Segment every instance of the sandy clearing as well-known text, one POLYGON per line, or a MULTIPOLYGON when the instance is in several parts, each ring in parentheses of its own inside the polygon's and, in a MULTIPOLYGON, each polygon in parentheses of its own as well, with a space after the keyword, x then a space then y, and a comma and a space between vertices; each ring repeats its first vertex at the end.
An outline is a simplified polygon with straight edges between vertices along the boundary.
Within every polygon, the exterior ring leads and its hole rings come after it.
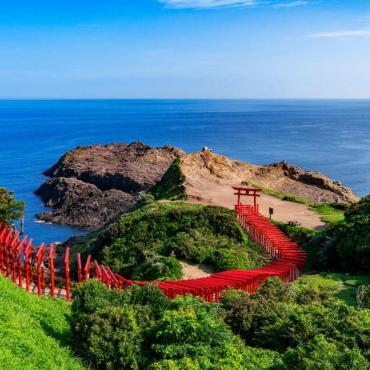
POLYGON ((212 266, 200 264, 191 264, 187 262, 183 261, 179 261, 182 267, 183 271, 183 275, 182 280, 186 280, 200 278, 207 277, 214 273, 215 271, 212 266))
MULTIPOLYGON (((221 206, 233 210, 236 198, 231 185, 238 185, 215 179, 214 177, 202 176, 198 175, 194 177, 190 176, 186 176, 185 186, 188 196, 189 202, 221 206)), ((319 215, 310 210, 308 206, 303 204, 281 200, 270 195, 262 194, 258 200, 261 213, 268 218, 270 206, 274 209, 273 219, 284 222, 295 221, 305 227, 313 229, 320 229, 325 225, 320 219, 319 215)), ((252 199, 243 201, 251 203, 252 199)))

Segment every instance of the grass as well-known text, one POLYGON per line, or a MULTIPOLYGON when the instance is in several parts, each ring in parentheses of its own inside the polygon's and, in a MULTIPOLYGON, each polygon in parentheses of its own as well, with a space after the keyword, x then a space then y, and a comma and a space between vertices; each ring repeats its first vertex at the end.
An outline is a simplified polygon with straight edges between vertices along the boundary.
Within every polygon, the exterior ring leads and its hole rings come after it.
POLYGON ((311 201, 305 198, 281 192, 276 191, 266 188, 260 186, 255 184, 251 184, 251 186, 261 189, 261 191, 265 194, 272 196, 285 201, 289 201, 302 204, 311 205, 312 203, 311 201))
POLYGON ((68 320, 70 313, 70 308, 67 302, 38 297, 27 293, 0 276, 0 366, 1 370, 34 369, 85 369, 82 363, 73 354, 70 348, 71 338, 70 326, 68 320))
POLYGON ((335 224, 339 222, 344 220, 344 214, 347 207, 344 205, 329 204, 325 203, 325 204, 314 205, 310 205, 310 209, 318 214, 319 214, 320 218, 324 223, 331 224, 335 224))
POLYGON ((308 275, 304 275, 297 280, 294 284, 307 284, 320 291, 324 291, 328 293, 332 296, 352 306, 357 306, 356 293, 358 286, 363 285, 370 285, 370 276, 362 275, 357 276, 348 274, 330 273, 320 273, 322 274, 308 275))
POLYGON ((321 221, 327 224, 335 224, 339 222, 344 220, 344 212, 348 209, 349 205, 340 203, 338 204, 332 203, 328 203, 316 204, 310 200, 305 198, 281 192, 279 192, 253 184, 251 185, 261 189, 263 193, 271 196, 275 197, 284 201, 288 201, 303 204, 308 206, 310 210, 316 213, 320 216, 321 221))

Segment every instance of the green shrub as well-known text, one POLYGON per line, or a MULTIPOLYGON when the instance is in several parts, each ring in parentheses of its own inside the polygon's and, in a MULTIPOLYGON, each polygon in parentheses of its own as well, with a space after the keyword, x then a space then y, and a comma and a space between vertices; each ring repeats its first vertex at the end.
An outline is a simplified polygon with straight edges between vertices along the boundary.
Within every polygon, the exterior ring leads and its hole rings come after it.
POLYGON ((289 369, 304 370, 352 370, 367 369, 370 365, 358 349, 349 349, 345 347, 336 345, 336 344, 329 341, 322 335, 317 335, 310 341, 294 349, 288 349, 283 358, 284 365, 278 367, 276 368, 291 370, 289 369))
POLYGON ((124 216, 101 233, 86 247, 82 247, 85 253, 91 253, 114 271, 120 273, 126 277, 141 280, 179 279, 182 273, 180 264, 172 258, 173 254, 178 258, 191 262, 211 264, 218 270, 237 269, 252 269, 262 266, 269 260, 265 253, 253 242, 246 235, 236 219, 232 211, 219 207, 194 205, 183 202, 155 202, 124 216))
POLYGON ((120 307, 109 307, 98 309, 91 315, 87 317, 88 319, 86 328, 89 332, 87 337, 86 350, 83 355, 87 360, 93 362, 96 366, 111 369, 123 368, 128 369, 138 369, 140 361, 140 353, 143 340, 134 309, 128 305, 120 307))
POLYGON ((328 341, 333 342, 338 349, 343 347, 352 350, 360 350, 365 358, 370 355, 367 351, 370 345, 370 310, 357 310, 328 296, 322 297, 316 289, 307 285, 298 285, 284 286, 276 279, 269 280, 259 288, 255 294, 250 295, 244 292, 231 290, 220 299, 225 313, 225 320, 236 334, 240 335, 247 345, 271 350, 284 353, 290 348, 294 349, 301 347, 314 340, 315 336, 322 334, 328 341))
POLYGON ((276 352, 246 347, 239 337, 235 336, 223 320, 220 308, 217 304, 209 304, 191 296, 179 297, 171 301, 166 299, 156 286, 134 286, 122 291, 110 290, 97 281, 90 281, 79 286, 75 292, 75 299, 72 305, 72 325, 78 352, 92 367, 104 369, 238 369, 269 369, 272 365, 281 363, 280 357, 276 352))
MULTIPOLYGON (((261 320, 273 315, 279 302, 290 301, 292 299, 290 290, 288 286, 282 284, 278 278, 267 279, 265 284, 259 287, 256 294, 251 295, 243 291, 230 289, 226 294, 221 297, 221 303, 225 311, 225 320, 235 332, 240 335, 243 339, 252 338, 261 325, 261 320)), ((247 344, 253 344, 253 341, 248 340, 247 344)))
POLYGON ((234 336, 229 328, 220 317, 217 305, 213 305, 201 303, 197 298, 189 297, 179 297, 175 300, 173 309, 164 311, 162 317, 153 328, 152 337, 152 346, 153 356, 161 362, 170 360, 172 365, 182 370, 184 359, 189 359, 186 366, 190 368, 209 369, 253 369, 257 362, 261 369, 270 367, 274 363, 278 361, 279 356, 273 352, 260 350, 255 353, 253 349, 247 349, 238 337, 234 336))
POLYGON ((147 249, 140 243, 134 244, 136 245, 126 244, 125 238, 119 238, 111 246, 104 249, 104 262, 111 267, 114 271, 118 271, 123 275, 139 280, 169 280, 182 278, 182 269, 180 263, 174 258, 159 255, 155 250, 147 249))
POLYGON ((170 307, 171 303, 157 287, 148 285, 144 287, 134 286, 124 290, 111 290, 97 280, 92 280, 78 286, 74 292, 74 300, 72 304, 72 312, 71 323, 78 352, 83 358, 99 368, 108 369, 115 369, 126 368, 130 369, 145 368, 149 361, 145 334, 165 309, 170 307))

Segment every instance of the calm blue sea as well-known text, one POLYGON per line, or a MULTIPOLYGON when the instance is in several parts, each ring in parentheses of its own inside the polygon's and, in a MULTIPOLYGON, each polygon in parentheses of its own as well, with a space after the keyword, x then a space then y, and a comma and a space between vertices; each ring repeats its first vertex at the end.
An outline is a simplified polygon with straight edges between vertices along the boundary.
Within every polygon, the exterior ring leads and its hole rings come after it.
POLYGON ((200 100, 105 100, 65 101, 0 101, 0 185, 15 191, 18 198, 26 201, 26 232, 38 242, 62 241, 81 231, 67 227, 35 223, 34 214, 45 209, 38 198, 32 193, 45 180, 41 173, 57 161, 62 154, 76 146, 99 143, 142 141, 154 146, 172 144, 190 152, 199 150, 205 145, 217 152, 236 159, 258 164, 267 164, 276 161, 287 160, 304 168, 318 170, 352 187, 357 194, 364 195, 370 193, 370 101, 282 101, 220 100, 216 101, 200 100))

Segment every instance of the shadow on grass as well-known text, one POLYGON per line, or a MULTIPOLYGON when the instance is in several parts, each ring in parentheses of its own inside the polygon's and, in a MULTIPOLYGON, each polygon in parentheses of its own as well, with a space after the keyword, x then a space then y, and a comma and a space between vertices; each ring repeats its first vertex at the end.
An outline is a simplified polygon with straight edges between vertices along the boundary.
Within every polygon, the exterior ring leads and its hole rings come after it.
POLYGON ((344 286, 341 290, 334 294, 335 297, 343 301, 347 304, 353 306, 357 306, 356 295, 356 289, 357 288, 345 285, 344 286))
MULTIPOLYGON (((64 347, 68 347, 73 351, 74 340, 73 339, 73 335, 71 331, 70 326, 65 329, 59 329, 59 330, 52 325, 45 317, 45 319, 41 318, 39 322, 43 330, 47 336, 51 337, 57 341, 60 345, 64 347)), ((65 315, 66 320, 69 324, 70 322, 70 317, 67 315, 65 315)))

